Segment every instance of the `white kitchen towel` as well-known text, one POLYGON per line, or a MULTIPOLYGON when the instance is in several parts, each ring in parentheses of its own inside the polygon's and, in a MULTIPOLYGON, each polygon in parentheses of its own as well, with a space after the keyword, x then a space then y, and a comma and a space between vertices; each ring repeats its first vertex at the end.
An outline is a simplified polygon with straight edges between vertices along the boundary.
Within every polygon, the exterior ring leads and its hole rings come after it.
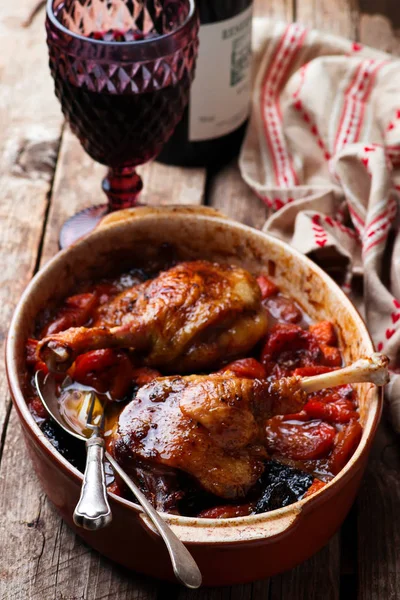
POLYGON ((343 287, 349 292, 353 275, 363 273, 366 321, 377 348, 391 358, 392 379, 388 389, 388 398, 395 428, 400 432, 400 243, 398 210, 400 187, 400 61, 386 54, 347 40, 305 28, 297 23, 289 24, 273 23, 265 18, 255 21, 254 59, 255 75, 250 123, 240 156, 239 164, 243 178, 271 211, 264 230, 284 240, 302 252, 310 254, 324 265, 339 265, 345 272, 343 287))

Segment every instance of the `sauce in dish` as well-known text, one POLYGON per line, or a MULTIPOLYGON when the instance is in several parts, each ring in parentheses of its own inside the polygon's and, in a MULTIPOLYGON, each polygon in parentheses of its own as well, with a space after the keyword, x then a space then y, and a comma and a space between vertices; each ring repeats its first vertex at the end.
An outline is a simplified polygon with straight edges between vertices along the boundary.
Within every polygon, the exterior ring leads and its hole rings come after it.
MULTIPOLYGON (((67 436, 51 421, 35 392, 33 377, 36 370, 54 370, 59 384, 60 407, 67 421, 78 426, 85 423, 89 388, 96 390, 98 398, 97 412, 106 411, 105 437, 108 449, 132 477, 157 509, 181 515, 224 518, 260 513, 280 508, 317 492, 341 470, 353 454, 361 438, 357 394, 350 384, 306 395, 297 389, 297 378, 326 373, 344 365, 334 324, 328 321, 314 323, 293 299, 284 295, 267 273, 255 277, 239 267, 198 261, 132 270, 108 279, 86 283, 58 307, 44 312, 38 319, 33 337, 27 341, 27 366, 29 375, 26 387, 29 407, 37 422, 58 450, 78 468, 83 469, 85 445, 67 436)), ((113 493, 131 499, 123 484, 109 470, 108 487, 113 493)))

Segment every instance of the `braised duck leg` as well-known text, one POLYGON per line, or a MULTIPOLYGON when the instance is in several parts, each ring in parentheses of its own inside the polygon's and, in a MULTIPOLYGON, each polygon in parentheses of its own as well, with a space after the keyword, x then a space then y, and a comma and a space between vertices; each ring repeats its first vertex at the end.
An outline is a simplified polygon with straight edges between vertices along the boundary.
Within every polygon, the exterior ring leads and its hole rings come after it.
POLYGON ((126 469, 134 470, 138 466, 150 469, 157 468, 178 469, 191 475, 207 491, 224 498, 243 497, 255 483, 263 471, 266 452, 264 445, 264 425, 266 420, 275 415, 299 412, 307 400, 307 392, 351 382, 370 381, 382 385, 388 381, 387 357, 377 354, 367 359, 363 359, 346 368, 309 378, 290 377, 273 382, 238 378, 227 375, 174 377, 159 378, 139 389, 137 396, 124 408, 113 430, 110 443, 111 451, 126 469))
POLYGON ((302 407, 304 394, 299 391, 293 393, 289 383, 280 386, 277 394, 274 384, 264 381, 219 376, 196 376, 159 378, 139 389, 137 395, 123 410, 112 434, 111 451, 117 460, 129 470, 138 466, 157 467, 162 465, 168 469, 179 469, 191 475, 209 492, 225 498, 243 497, 263 472, 266 453, 262 443, 262 431, 260 427, 263 421, 278 412, 296 412, 302 407))
POLYGON ((261 303, 261 293, 256 279, 242 268, 200 261, 179 264, 159 274, 156 278, 124 291, 110 302, 100 308, 92 327, 71 328, 63 332, 46 337, 38 343, 38 359, 45 361, 51 371, 65 371, 79 354, 102 348, 127 348, 135 350, 142 364, 162 369, 166 372, 194 372, 213 368, 221 362, 246 353, 267 333, 267 317, 261 303))

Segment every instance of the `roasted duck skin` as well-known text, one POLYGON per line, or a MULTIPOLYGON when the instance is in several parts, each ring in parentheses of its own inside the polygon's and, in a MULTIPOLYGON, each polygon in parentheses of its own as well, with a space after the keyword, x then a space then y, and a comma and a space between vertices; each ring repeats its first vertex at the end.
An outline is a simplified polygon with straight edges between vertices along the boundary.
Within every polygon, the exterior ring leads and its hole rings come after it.
POLYGON ((283 415, 290 415, 289 419, 301 420, 300 409, 309 407, 308 393, 318 392, 330 386, 342 386, 352 383, 367 381, 384 386, 388 381, 388 357, 375 353, 344 368, 306 377, 292 376, 273 381, 232 376, 232 371, 210 375, 199 375, 158 378, 139 389, 136 397, 125 407, 113 429, 110 445, 116 459, 128 469, 133 470, 139 465, 152 470, 161 468, 181 470, 192 476, 206 491, 223 498, 239 498, 245 496, 263 472, 267 449, 277 450, 294 459, 318 459, 333 448, 336 432, 332 425, 315 421, 303 426, 303 437, 298 435, 299 423, 286 423, 287 435, 282 437, 283 415))
POLYGON ((77 327, 46 337, 38 343, 37 358, 43 360, 52 371, 66 371, 77 356, 91 350, 107 348, 126 348, 135 350, 139 364, 161 369, 167 373, 179 372, 184 373, 212 369, 225 361, 248 352, 267 332, 267 314, 261 303, 261 292, 256 280, 250 273, 240 267, 211 263, 206 261, 182 262, 154 278, 124 291, 107 304, 101 306, 91 327, 77 327))
POLYGON ((307 396, 299 389, 299 378, 290 378, 276 382, 238 378, 222 374, 212 376, 179 376, 159 378, 139 389, 137 395, 122 411, 111 435, 110 448, 116 459, 128 470, 133 472, 138 465, 150 469, 156 468, 178 469, 189 474, 208 492, 224 498, 243 498, 263 472, 266 456, 263 428, 267 419, 274 415, 296 412, 302 408, 307 396))

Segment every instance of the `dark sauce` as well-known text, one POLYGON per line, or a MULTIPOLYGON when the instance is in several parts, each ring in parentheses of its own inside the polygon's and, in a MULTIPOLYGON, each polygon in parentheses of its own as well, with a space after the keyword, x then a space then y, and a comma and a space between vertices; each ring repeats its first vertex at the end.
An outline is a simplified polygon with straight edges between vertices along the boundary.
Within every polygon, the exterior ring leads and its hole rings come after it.
POLYGON ((49 418, 40 425, 41 430, 46 436, 58 452, 69 462, 80 471, 83 472, 85 468, 85 446, 83 442, 65 432, 53 419, 49 418))

